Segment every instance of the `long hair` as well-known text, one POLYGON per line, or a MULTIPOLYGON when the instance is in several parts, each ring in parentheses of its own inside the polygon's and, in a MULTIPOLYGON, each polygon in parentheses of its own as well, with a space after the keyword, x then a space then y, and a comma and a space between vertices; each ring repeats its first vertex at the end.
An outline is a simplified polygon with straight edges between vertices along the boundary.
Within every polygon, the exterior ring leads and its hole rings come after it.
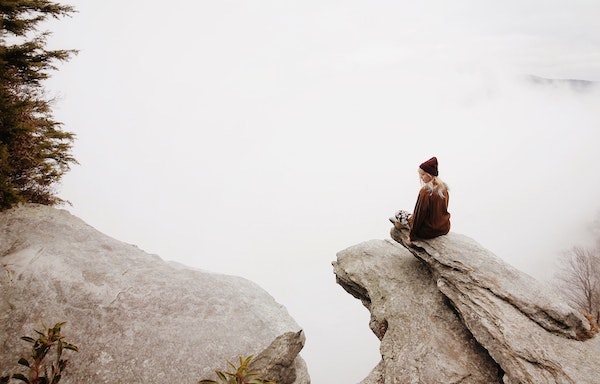
MULTIPOLYGON (((428 174, 431 178, 430 182, 425 183, 421 177, 420 180, 423 187, 427 187, 430 193, 437 192, 441 198, 445 198, 445 192, 449 190, 448 186, 442 179, 437 176, 435 176, 428 174)), ((427 173, 419 168, 419 173, 427 173)))

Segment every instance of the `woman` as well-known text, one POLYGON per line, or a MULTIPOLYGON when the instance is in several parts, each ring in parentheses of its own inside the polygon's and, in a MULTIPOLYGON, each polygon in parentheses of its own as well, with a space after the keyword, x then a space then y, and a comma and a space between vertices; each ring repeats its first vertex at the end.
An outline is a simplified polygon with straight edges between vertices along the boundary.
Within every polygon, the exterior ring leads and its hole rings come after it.
POLYGON ((448 210, 449 195, 447 186, 438 176, 438 162, 435 156, 420 165, 418 171, 422 187, 419 192, 417 201, 412 215, 405 211, 400 211, 396 213, 395 217, 389 219, 396 226, 402 226, 409 229, 409 237, 410 241, 421 239, 428 239, 447 234, 450 229, 450 214, 448 210))

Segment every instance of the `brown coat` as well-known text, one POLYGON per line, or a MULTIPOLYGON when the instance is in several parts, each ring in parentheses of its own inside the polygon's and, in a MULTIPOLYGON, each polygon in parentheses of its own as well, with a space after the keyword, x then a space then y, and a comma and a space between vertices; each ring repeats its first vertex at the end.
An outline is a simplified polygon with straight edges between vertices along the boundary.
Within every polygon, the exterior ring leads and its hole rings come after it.
POLYGON ((444 193, 444 199, 439 195, 437 191, 431 192, 426 185, 419 192, 418 197, 413 214, 409 220, 410 232, 410 240, 424 239, 428 239, 447 234, 450 229, 450 214, 448 211, 449 196, 447 190, 444 193))

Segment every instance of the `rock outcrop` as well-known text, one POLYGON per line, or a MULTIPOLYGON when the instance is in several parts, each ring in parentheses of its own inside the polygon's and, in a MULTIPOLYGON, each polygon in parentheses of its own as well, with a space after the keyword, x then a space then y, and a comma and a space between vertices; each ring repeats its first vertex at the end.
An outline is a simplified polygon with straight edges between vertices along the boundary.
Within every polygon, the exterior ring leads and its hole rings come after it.
POLYGON ((0 214, 0 260, 2 271, 0 278, 0 321, 2 328, 0 335, 0 376, 15 371, 17 359, 28 352, 29 345, 19 339, 24 335, 32 335, 43 320, 48 326, 60 321, 68 321, 62 330, 68 340, 79 347, 80 353, 69 353, 70 364, 60 383, 187 383, 194 384, 200 379, 215 378, 214 371, 228 369, 226 359, 235 360, 239 356, 255 355, 254 367, 263 370, 264 376, 278 380, 278 384, 309 384, 310 380, 304 362, 299 355, 304 343, 304 333, 281 305, 257 285, 243 278, 205 272, 166 262, 135 247, 115 240, 102 234, 67 212, 43 206, 27 205, 0 214))
POLYGON ((370 327, 381 341, 382 362, 362 384, 419 383, 499 383, 500 372, 497 365, 473 338, 437 288, 427 267, 394 241, 372 240, 347 249, 339 253, 334 268, 338 283, 350 293, 362 301, 371 313, 370 327))
POLYGON ((392 228, 392 240, 372 240, 339 252, 333 264, 338 283, 367 306, 371 313, 371 329, 381 340, 382 361, 362 383, 366 384, 415 383, 529 383, 533 384, 550 383, 591 384, 600 382, 600 338, 590 338, 590 327, 586 319, 561 301, 550 288, 512 267, 469 238, 453 233, 435 239, 406 244, 403 232, 392 228))

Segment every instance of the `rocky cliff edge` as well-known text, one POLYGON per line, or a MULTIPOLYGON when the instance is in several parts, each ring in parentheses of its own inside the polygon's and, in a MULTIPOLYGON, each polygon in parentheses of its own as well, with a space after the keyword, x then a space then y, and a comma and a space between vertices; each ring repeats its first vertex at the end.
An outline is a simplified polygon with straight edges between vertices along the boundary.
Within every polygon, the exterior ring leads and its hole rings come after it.
POLYGON ((468 237, 453 233, 435 239, 406 244, 407 233, 393 227, 390 240, 371 240, 339 252, 333 264, 337 282, 347 291, 360 300, 371 312, 370 327, 381 341, 382 362, 360 384, 421 383, 503 384, 536 383, 600 384, 600 339, 592 335, 589 324, 585 318, 567 305, 547 286, 510 266, 468 237))

